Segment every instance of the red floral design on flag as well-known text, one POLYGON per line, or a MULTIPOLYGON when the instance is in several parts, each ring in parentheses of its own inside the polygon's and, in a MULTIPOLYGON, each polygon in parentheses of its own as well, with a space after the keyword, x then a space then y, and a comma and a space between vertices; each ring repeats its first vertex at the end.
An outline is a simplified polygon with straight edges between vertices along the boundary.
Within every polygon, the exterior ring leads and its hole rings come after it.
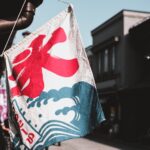
POLYGON ((78 63, 77 58, 72 59, 68 60, 58 57, 54 57, 52 56, 48 53, 55 44, 61 43, 66 41, 66 35, 63 29, 61 28, 57 28, 53 33, 51 37, 45 45, 43 45, 43 41, 46 36, 44 35, 40 35, 32 41, 28 48, 18 55, 16 57, 13 62, 14 66, 12 70, 13 74, 13 75, 9 77, 9 80, 16 80, 17 82, 17 86, 12 88, 11 89, 12 96, 19 95, 17 94, 25 95, 31 98, 34 98, 40 95, 44 87, 42 68, 44 68, 60 76, 65 77, 69 77, 75 74, 79 67, 78 63))

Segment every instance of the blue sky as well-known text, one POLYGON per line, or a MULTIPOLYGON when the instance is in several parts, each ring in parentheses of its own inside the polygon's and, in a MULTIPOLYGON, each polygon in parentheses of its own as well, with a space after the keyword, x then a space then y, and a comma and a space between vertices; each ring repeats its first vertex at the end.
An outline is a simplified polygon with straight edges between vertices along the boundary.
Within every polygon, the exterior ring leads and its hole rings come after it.
MULTIPOLYGON (((123 9, 142 11, 150 12, 150 0, 68 0, 69 2, 73 4, 76 16, 80 30, 83 42, 85 47, 86 47, 92 44, 92 42, 91 31, 98 26, 110 18, 123 9)), ((17 43, 23 38, 21 33, 27 30, 31 32, 32 32, 63 10, 68 6, 63 3, 56 0, 42 0, 44 1, 36 10, 35 16, 31 26, 23 30, 18 31, 14 42, 17 43)))

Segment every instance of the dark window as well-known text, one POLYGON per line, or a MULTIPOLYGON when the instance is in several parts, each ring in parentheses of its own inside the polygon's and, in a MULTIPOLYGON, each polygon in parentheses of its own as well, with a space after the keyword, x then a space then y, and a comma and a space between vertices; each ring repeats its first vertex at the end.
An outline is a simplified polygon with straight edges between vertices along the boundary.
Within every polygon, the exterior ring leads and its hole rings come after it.
POLYGON ((104 72, 108 72, 109 70, 109 51, 110 50, 106 49, 104 51, 104 72))
POLYGON ((102 72, 102 53, 98 53, 98 74, 100 75, 102 72))
POLYGON ((101 75, 106 74, 104 75, 112 73, 115 71, 116 63, 116 47, 113 45, 111 48, 110 46, 102 50, 99 50, 98 54, 97 52, 96 55, 97 60, 96 58, 97 63, 95 64, 97 64, 96 69, 97 67, 97 71, 96 71, 98 76, 103 76, 101 75))
POLYGON ((114 46, 112 47, 111 48, 110 52, 111 54, 110 58, 111 60, 111 71, 114 71, 116 66, 116 47, 114 46))

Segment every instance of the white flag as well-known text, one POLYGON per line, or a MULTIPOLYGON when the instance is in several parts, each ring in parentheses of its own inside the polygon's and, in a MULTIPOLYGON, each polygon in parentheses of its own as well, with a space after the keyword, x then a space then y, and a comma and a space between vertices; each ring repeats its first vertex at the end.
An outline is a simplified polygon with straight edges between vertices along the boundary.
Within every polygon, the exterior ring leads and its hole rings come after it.
POLYGON ((66 9, 49 21, 36 31, 32 33, 16 46, 14 46, 4 53, 5 56, 8 78, 10 97, 10 102, 12 107, 10 125, 11 131, 11 135, 15 148, 41 150, 50 145, 62 141, 83 136, 91 132, 100 122, 104 120, 104 116, 99 101, 92 72, 84 49, 81 40, 80 35, 75 18, 73 10, 69 11, 66 9))

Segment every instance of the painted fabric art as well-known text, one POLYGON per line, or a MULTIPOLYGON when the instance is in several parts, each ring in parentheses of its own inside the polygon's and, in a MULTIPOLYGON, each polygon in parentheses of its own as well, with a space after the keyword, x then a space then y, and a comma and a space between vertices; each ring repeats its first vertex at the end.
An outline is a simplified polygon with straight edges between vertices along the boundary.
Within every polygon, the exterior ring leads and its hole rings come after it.
POLYGON ((70 5, 69 8, 61 12, 38 29, 25 38, 19 43, 8 50, 4 53, 7 69, 10 98, 10 132, 12 141, 16 149, 27 150, 31 149, 36 150, 40 150, 55 143, 70 139, 81 137, 89 133, 104 120, 104 116, 98 97, 93 76, 81 39, 73 9, 70 5))

